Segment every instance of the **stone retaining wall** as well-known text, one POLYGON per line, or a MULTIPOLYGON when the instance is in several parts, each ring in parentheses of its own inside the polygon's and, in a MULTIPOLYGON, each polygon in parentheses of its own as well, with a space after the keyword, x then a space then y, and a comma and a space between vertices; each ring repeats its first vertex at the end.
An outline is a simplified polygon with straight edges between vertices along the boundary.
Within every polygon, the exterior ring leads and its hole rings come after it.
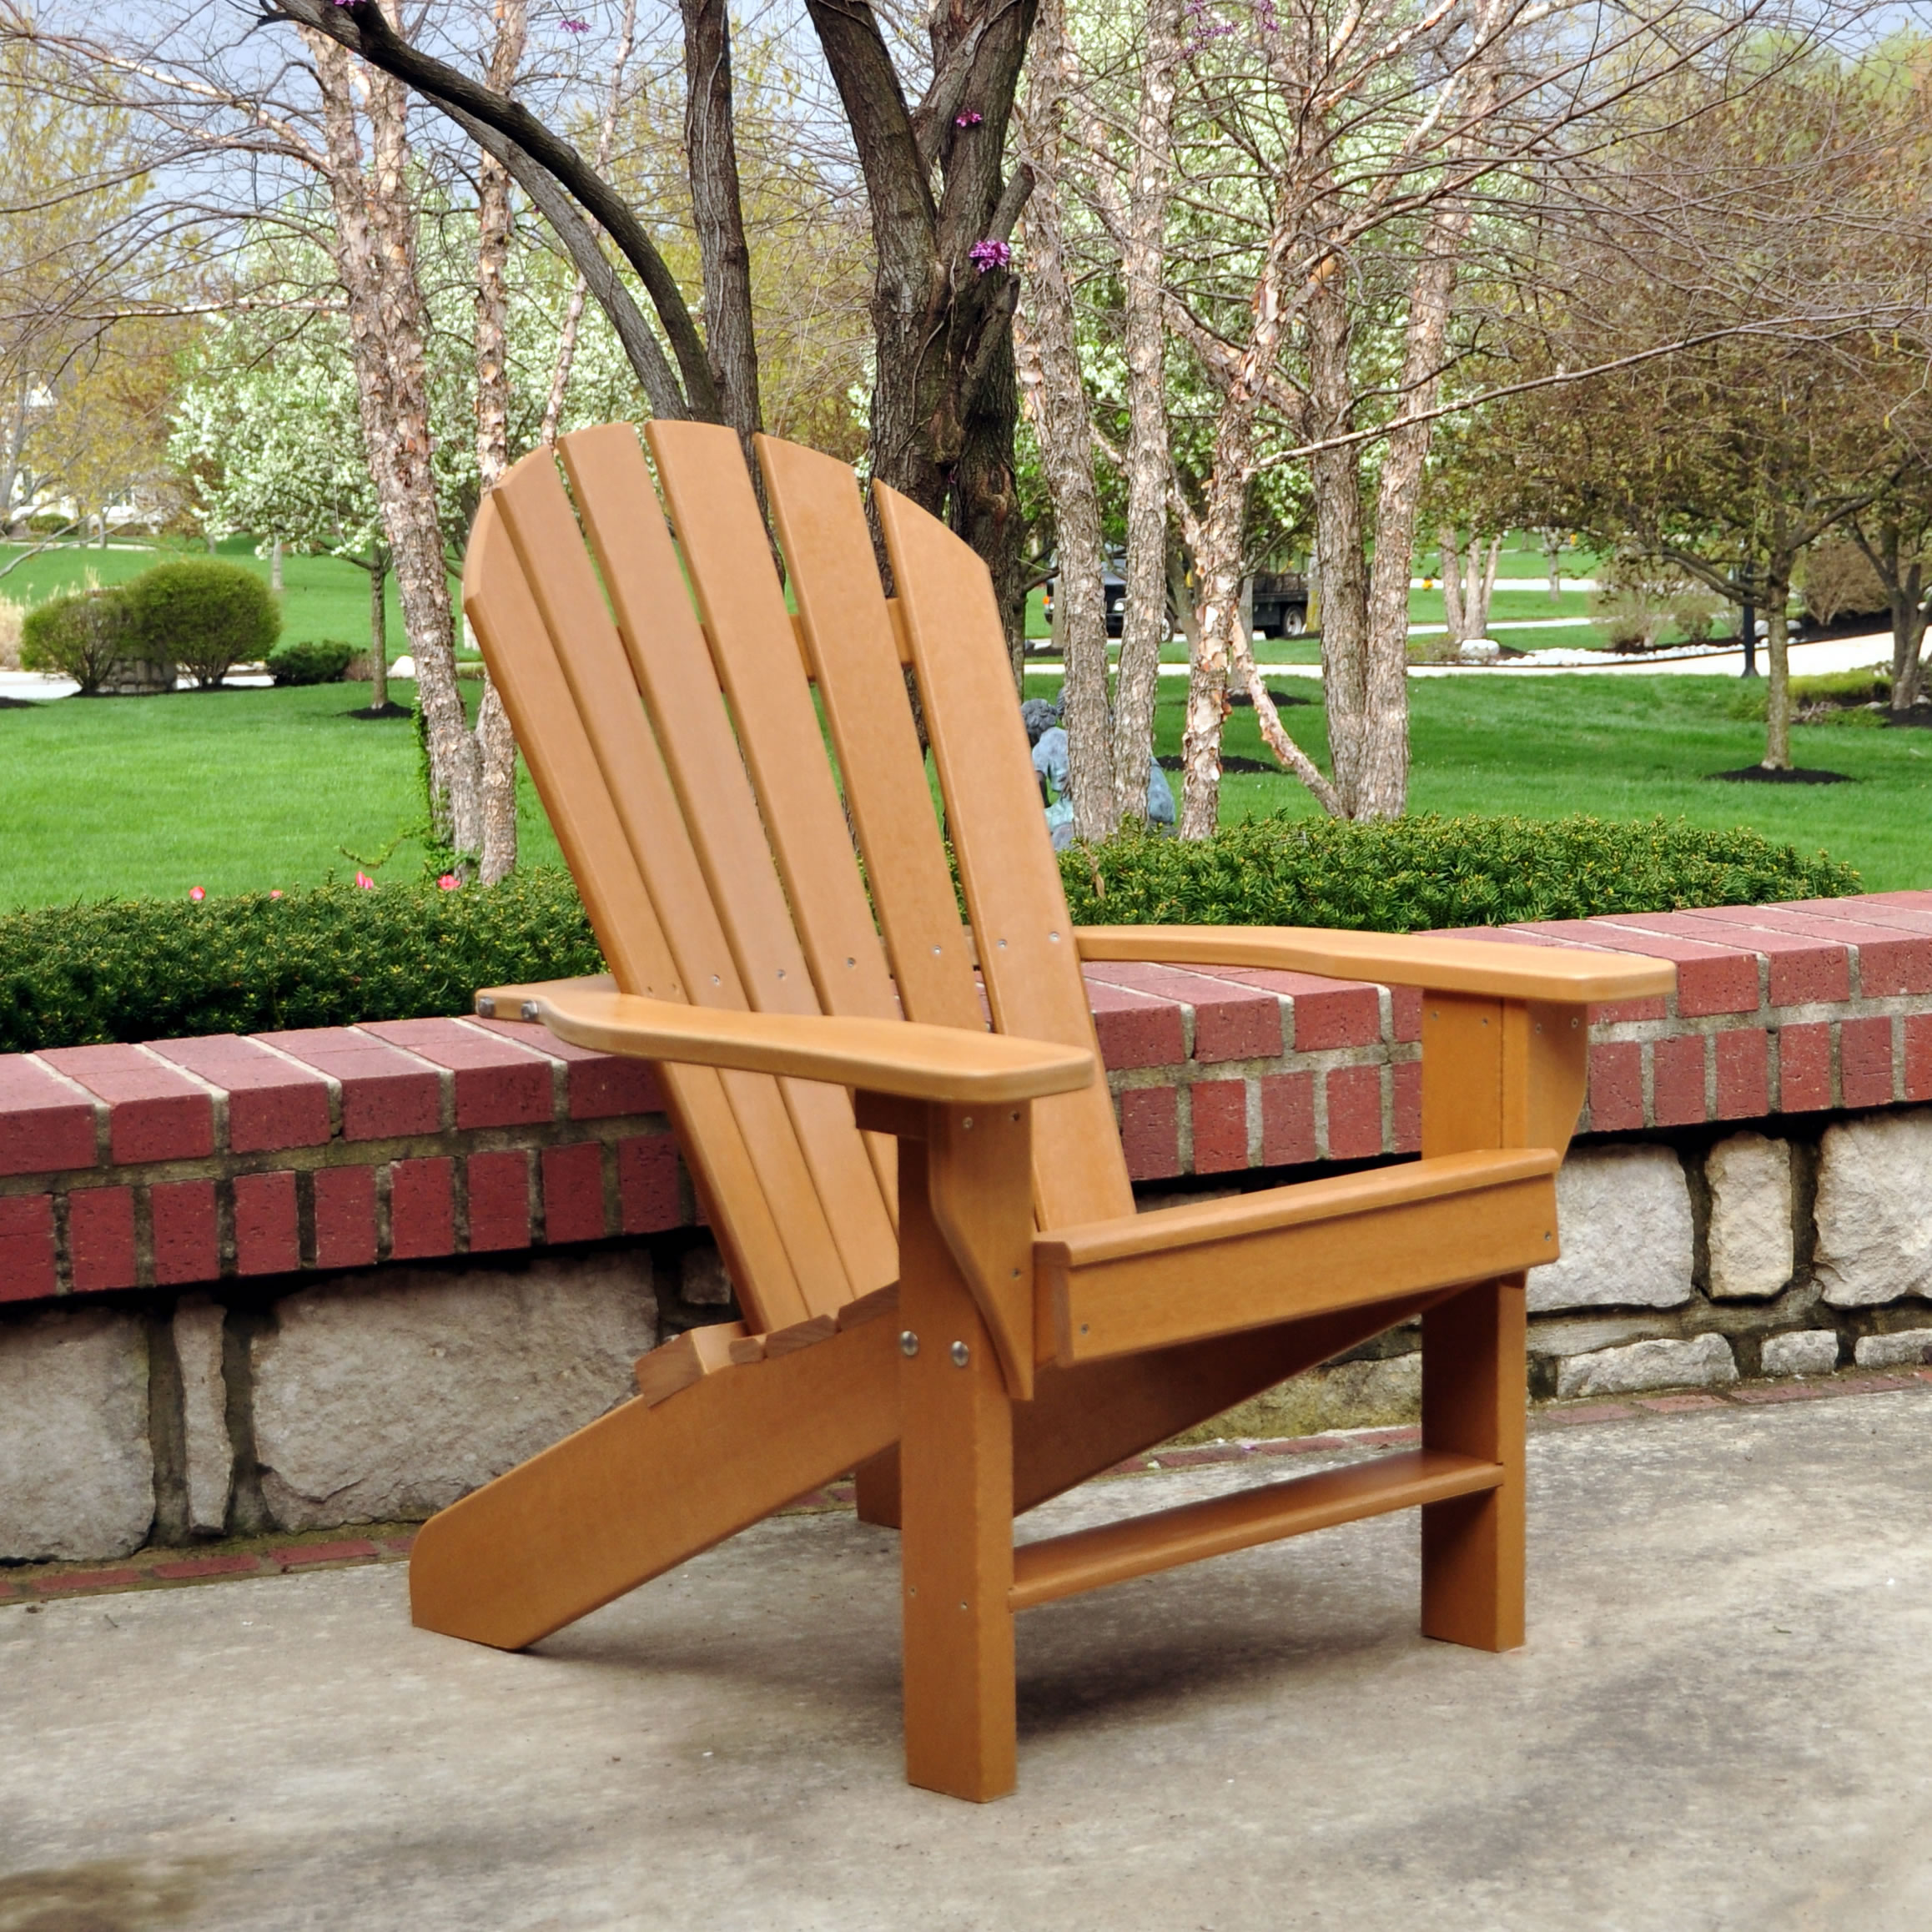
MULTIPOLYGON (((434 1019, 0 1056, 0 1561, 118 1557, 144 1542, 422 1516, 626 1396, 631 1359, 668 1331, 729 1313, 730 1290, 697 1218, 649 1069, 569 1047, 518 1023, 434 1019)), ((1932 892, 1549 924, 1488 935, 1672 958, 1680 969, 1674 997, 1592 1010, 1590 1092, 1578 1142, 1559 1180, 1565 1257, 1532 1278, 1532 1394, 1580 1396, 1932 1361, 1932 892)), ((1413 1151, 1419 1126, 1418 996, 1297 974, 1108 964, 1087 975, 1131 1170, 1143 1192, 1242 1185, 1413 1151)), ((1414 1334, 1401 1331, 1228 1421, 1250 1434, 1397 1419, 1415 1398, 1414 1334)))

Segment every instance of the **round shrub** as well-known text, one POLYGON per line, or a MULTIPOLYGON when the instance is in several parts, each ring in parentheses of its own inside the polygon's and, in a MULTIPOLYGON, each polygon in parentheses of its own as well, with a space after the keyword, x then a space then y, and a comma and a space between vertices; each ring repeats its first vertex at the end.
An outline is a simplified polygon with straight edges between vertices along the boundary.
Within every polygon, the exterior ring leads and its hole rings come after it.
POLYGON ((1851 894, 1860 888, 1857 871, 1819 853, 1808 855, 1743 827, 1714 831, 1662 818, 1615 823, 1580 814, 1543 822, 1513 817, 1418 815, 1375 824, 1285 816, 1249 819, 1197 843, 1137 833, 1062 854, 1063 875, 1075 923, 1308 926, 1400 932, 1851 894))
POLYGON ((355 646, 337 640, 290 641, 279 644, 266 656, 267 667, 278 686, 309 686, 340 681, 358 653, 355 646))
POLYGON ((124 586, 90 590, 48 600, 29 611, 21 624, 20 663, 26 670, 67 676, 78 681, 83 692, 91 694, 128 676, 133 661, 151 657, 135 632, 133 605, 124 586))
POLYGON ((133 603, 134 634, 145 655, 171 658, 193 676, 202 688, 215 687, 235 663, 264 659, 279 636, 281 619, 277 601, 261 578, 244 566, 213 559, 184 559, 158 565, 134 579, 125 587, 133 603))

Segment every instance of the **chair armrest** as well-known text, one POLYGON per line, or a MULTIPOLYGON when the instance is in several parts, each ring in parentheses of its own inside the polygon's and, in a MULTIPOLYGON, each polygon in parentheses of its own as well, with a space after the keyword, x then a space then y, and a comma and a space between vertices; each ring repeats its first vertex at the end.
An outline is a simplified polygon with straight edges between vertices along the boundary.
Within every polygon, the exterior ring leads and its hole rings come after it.
POLYGON ((515 1004, 521 1017, 538 1019, 560 1038, 581 1046, 662 1062, 709 1065, 834 1084, 928 1102, 959 1104, 1028 1100, 1086 1087, 1096 1075, 1090 1050, 992 1034, 900 1021, 832 1016, 777 1014, 697 1007, 625 994, 595 981, 578 980, 487 990, 478 995, 478 1010, 515 1004))
POLYGON ((1675 966, 1666 960, 1557 946, 1543 947, 1455 938, 1274 927, 1126 926, 1076 928, 1074 936, 1081 959, 1285 969, 1340 979, 1422 987, 1435 991, 1573 1004, 1624 1000, 1668 993, 1675 987, 1675 966))

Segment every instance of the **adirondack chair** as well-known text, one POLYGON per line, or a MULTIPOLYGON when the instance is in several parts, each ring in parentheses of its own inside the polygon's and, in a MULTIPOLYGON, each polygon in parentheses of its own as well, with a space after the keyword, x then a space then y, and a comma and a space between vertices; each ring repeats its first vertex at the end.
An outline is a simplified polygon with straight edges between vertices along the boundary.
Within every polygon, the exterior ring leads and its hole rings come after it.
POLYGON ((905 1767, 913 1784, 984 1801, 1015 1782, 1014 1613, 1119 1580, 1379 1512, 1421 1507, 1424 1633, 1490 1650, 1522 1640, 1525 1269, 1557 1255, 1553 1181, 1584 1088, 1586 1004, 1664 991, 1671 967, 1579 949, 1290 929, 1074 928, 1044 823, 988 573, 965 544, 892 489, 873 492, 898 594, 884 596, 855 477, 838 461, 765 437, 757 453, 797 616, 787 604, 738 442, 725 429, 662 422, 646 432, 665 511, 635 431, 620 424, 567 437, 525 459, 482 504, 468 551, 464 601, 611 969, 608 978, 486 992, 481 1012, 540 1019, 566 1041, 654 1060, 693 1180, 737 1289, 743 1323, 683 1335, 639 1362, 639 1396, 440 1513, 416 1539, 410 1587, 418 1624, 505 1649, 525 1647, 855 1467, 863 1516, 901 1527, 905 1767), (1136 1213, 1084 991, 1083 958, 1274 966, 1425 988, 1421 1159, 1286 1187, 1136 1213), (1420 1314, 1424 1342, 1420 1448, 1014 1548, 1014 1517, 1226 1406, 1420 1314), (915 674, 971 923, 962 923, 904 674, 915 674))

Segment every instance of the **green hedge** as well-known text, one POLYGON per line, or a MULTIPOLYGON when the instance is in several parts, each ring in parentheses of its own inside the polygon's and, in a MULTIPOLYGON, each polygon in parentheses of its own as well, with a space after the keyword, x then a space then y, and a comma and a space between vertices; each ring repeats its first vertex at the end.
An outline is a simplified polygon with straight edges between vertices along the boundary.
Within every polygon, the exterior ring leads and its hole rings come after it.
POLYGON ((120 901, 38 909, 0 916, 0 1050, 16 1051, 73 1044, 314 1026, 469 1011, 473 991, 486 984, 601 971, 598 953, 568 874, 553 868, 527 870, 494 889, 440 892, 434 885, 387 886, 368 891, 337 884, 305 891, 188 901, 120 901))
POLYGON ((135 642, 144 656, 175 662, 204 688, 219 687, 233 664, 264 659, 280 634, 280 606, 265 583, 247 567, 216 559, 187 558, 161 563, 131 579, 124 587, 130 601, 135 642))
POLYGON ((290 640, 277 645, 266 657, 266 667, 278 686, 312 686, 342 680, 350 664, 360 653, 357 647, 344 641, 326 640, 290 640))
MULTIPOLYGON (((346 887, 189 902, 103 902, 0 915, 0 1051, 465 1012, 480 985, 598 971, 599 954, 567 873, 531 869, 492 889, 441 892, 430 886, 346 887)), ((1074 918, 1079 923, 1282 923, 1392 931, 1849 893, 1860 885, 1854 869, 1739 829, 1716 833, 1660 818, 1620 825, 1580 817, 1556 820, 1418 818, 1371 826, 1275 817, 1226 828, 1205 843, 1140 835, 1062 855, 1074 918)))
POLYGON ((1303 925, 1396 932, 1847 894, 1861 888, 1857 871, 1819 853, 1809 856, 1743 827, 1713 832, 1660 817, 1624 823, 1577 815, 1546 822, 1510 817, 1411 817, 1386 823, 1354 824, 1320 818, 1263 818, 1226 828, 1199 843, 1145 835, 1063 853, 1063 873, 1075 923, 1203 923, 1303 925))

